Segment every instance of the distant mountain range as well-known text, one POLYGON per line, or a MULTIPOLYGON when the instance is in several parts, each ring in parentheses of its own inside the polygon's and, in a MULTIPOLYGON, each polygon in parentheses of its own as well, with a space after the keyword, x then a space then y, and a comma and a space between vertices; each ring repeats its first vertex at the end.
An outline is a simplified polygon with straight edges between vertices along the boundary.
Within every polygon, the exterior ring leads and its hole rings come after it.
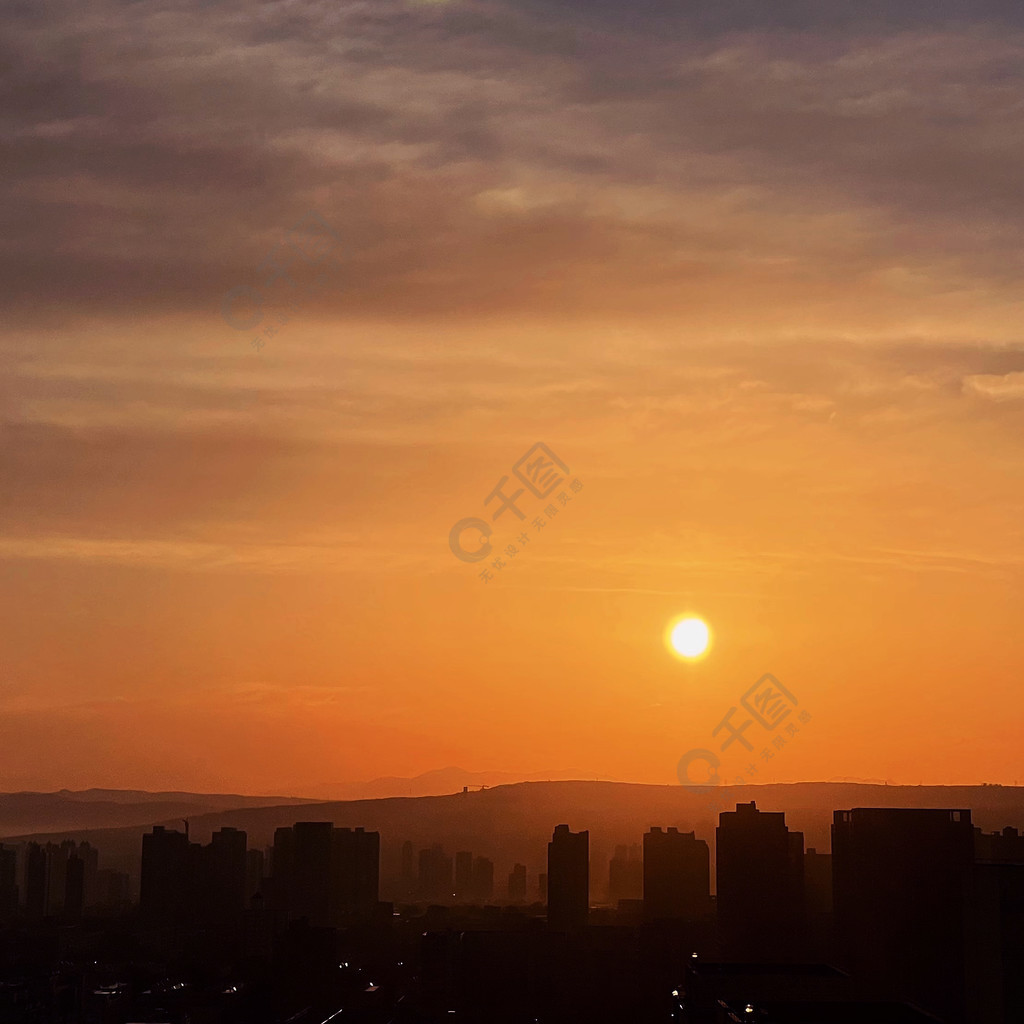
POLYGON ((576 768, 529 773, 516 773, 497 771, 473 772, 457 767, 449 767, 430 771, 411 778, 383 777, 366 782, 325 784, 306 789, 306 795, 324 800, 350 800, 373 799, 401 796, 440 796, 459 792, 464 787, 488 787, 534 781, 573 781, 577 780, 616 781, 607 777, 576 768))
POLYGON ((460 792, 464 787, 479 788, 535 780, 571 780, 598 777, 573 769, 525 774, 502 772, 470 772, 455 766, 427 772, 411 778, 385 777, 364 782, 324 784, 313 787, 302 796, 247 796, 235 794, 200 794, 180 791, 156 792, 133 790, 92 789, 77 791, 64 789, 53 793, 31 792, 0 793, 0 837, 29 833, 68 831, 130 826, 203 815, 222 810, 344 800, 377 799, 400 796, 419 797, 445 795, 460 792))
POLYGON ((407 839, 422 847, 438 841, 451 853, 462 849, 493 858, 498 880, 518 861, 535 871, 543 868, 552 827, 562 822, 591 832, 591 860, 596 879, 607 878, 607 863, 617 844, 638 842, 650 826, 675 826, 686 831, 694 830, 713 847, 718 813, 753 799, 761 810, 785 812, 788 827, 804 832, 806 846, 828 851, 833 810, 860 807, 927 807, 971 809, 974 822, 989 832, 1009 825, 1024 829, 1024 788, 991 786, 961 787, 903 786, 849 783, 811 783, 716 787, 704 796, 678 785, 661 786, 607 782, 558 781, 520 783, 446 795, 317 802, 294 799, 190 795, 196 804, 173 804, 175 811, 143 822, 142 814, 168 810, 155 793, 153 802, 123 805, 63 799, 84 809, 115 805, 137 816, 133 823, 119 826, 49 827, 46 835, 7 834, 8 839, 59 839, 69 836, 98 846, 103 866, 119 867, 137 877, 142 836, 154 822, 180 828, 181 807, 221 800, 219 808, 189 811, 191 837, 205 843, 219 827, 232 826, 246 830, 251 847, 271 844, 275 828, 303 820, 333 821, 339 827, 362 826, 382 833, 382 877, 397 874, 401 843, 407 839))
POLYGON ((199 794, 183 792, 149 792, 133 790, 90 789, 83 791, 62 790, 54 793, 21 792, 0 794, 0 837, 31 832, 50 832, 145 825, 158 821, 202 815, 230 809, 276 805, 293 805, 305 802, 302 798, 278 796, 248 796, 228 794, 199 794))

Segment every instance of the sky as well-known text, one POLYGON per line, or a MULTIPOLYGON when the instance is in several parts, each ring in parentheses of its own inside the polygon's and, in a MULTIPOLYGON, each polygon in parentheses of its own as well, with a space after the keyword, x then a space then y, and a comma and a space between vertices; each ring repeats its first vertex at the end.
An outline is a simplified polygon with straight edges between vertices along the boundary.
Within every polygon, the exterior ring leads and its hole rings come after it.
MULTIPOLYGON (((107 787, 301 794, 303 787, 460 767, 678 785, 678 761, 693 748, 715 752, 724 779, 761 783, 849 778, 929 785, 1021 782, 1024 559, 1024 191, 1024 11, 1008 3, 667 0, 13 0, 0 30, 0 304, 0 790, 107 787), (786 726, 729 731, 748 719, 742 698, 768 674, 789 694, 786 726), (665 648, 665 625, 683 614, 703 617, 714 638, 705 658, 685 663, 665 648), (478 562, 455 557, 450 534, 464 518, 489 524, 491 551, 478 562), (552 493, 521 480, 538 453, 561 468, 552 493)), ((465 551, 481 545, 476 526, 455 533, 465 551)))

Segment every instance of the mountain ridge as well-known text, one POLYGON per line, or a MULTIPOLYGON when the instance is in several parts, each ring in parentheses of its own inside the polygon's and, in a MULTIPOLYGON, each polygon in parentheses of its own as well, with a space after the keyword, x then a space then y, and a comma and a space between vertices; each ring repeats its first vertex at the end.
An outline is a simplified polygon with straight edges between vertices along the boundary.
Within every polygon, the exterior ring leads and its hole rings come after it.
POLYGON ((258 806, 295 806, 307 802, 305 797, 247 796, 236 794, 200 794, 181 792, 150 793, 146 791, 93 789, 77 791, 63 789, 52 793, 29 791, 0 793, 0 838, 16 834, 137 825, 173 818, 188 817, 230 809, 258 806))
MULTIPOLYGON (((973 822, 989 832, 1009 825, 1024 829, 1024 788, 1001 786, 899 786, 856 783, 807 782, 715 787, 699 794, 680 785, 579 781, 522 782, 475 791, 424 797, 392 797, 346 801, 308 802, 218 810, 190 817, 190 833, 195 841, 207 842, 215 829, 228 826, 246 830, 251 848, 272 844, 274 829, 302 820, 329 820, 339 827, 364 827, 381 833, 382 877, 397 873, 401 845, 406 839, 421 847, 440 841, 450 853, 463 848, 493 859, 498 878, 517 861, 536 868, 544 863, 552 828, 562 822, 591 832, 591 862, 594 872, 604 872, 615 845, 637 843, 651 826, 675 826, 706 839, 712 849, 718 814, 742 802, 755 801, 761 810, 785 812, 788 827, 804 833, 805 847, 829 850, 832 811, 857 807, 926 807, 971 809, 973 822)), ((100 849, 101 864, 122 869, 137 878, 142 836, 156 823, 180 829, 180 819, 170 816, 164 820, 114 828, 22 834, 5 841, 57 841, 64 838, 89 841, 100 849)))

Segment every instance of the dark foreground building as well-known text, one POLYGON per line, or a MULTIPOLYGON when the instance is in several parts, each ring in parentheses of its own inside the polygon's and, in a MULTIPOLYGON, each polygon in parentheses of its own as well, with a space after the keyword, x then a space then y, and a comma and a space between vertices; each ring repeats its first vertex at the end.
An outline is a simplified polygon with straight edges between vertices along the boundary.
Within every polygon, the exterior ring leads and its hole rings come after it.
POLYGON ((289 828, 279 828, 275 831, 272 882, 273 907, 291 920, 303 920, 313 927, 334 927, 351 915, 367 915, 377 906, 379 895, 379 833, 361 829, 335 828, 332 822, 299 822, 289 828))
POLYGON ((696 837, 694 832, 680 833, 677 828, 671 827, 664 831, 653 826, 643 837, 643 887, 644 917, 649 920, 694 920, 706 915, 710 902, 710 856, 707 842, 696 837))
POLYGON ((974 842, 970 811, 893 808, 860 808, 835 812, 832 833, 835 926, 840 963, 881 996, 902 996, 953 1023, 966 1020, 967 975, 965 954, 974 842))
POLYGON ((555 828, 552 839, 548 845, 548 923, 552 929, 565 930, 582 927, 587 923, 589 911, 589 831, 572 833, 567 824, 560 824, 555 828))
POLYGON ((722 812, 716 833, 717 903, 723 953, 732 960, 780 960, 796 958, 803 933, 803 834, 788 830, 783 812, 760 812, 752 802, 737 804, 735 812, 722 812))

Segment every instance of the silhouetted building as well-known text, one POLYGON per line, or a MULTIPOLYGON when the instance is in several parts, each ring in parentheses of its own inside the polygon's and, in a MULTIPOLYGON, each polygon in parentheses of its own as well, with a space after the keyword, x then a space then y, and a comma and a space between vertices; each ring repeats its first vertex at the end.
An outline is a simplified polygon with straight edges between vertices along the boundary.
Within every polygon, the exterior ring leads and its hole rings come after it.
POLYGON ((280 828, 275 831, 270 890, 273 896, 269 908, 284 913, 292 920, 305 919, 311 927, 337 926, 347 915, 371 911, 377 905, 379 886, 379 833, 362 829, 334 828, 333 822, 300 822, 289 828, 280 828))
POLYGON ((819 853, 816 849, 810 848, 805 851, 804 862, 804 882, 805 906, 808 913, 819 914, 831 913, 833 906, 832 881, 832 858, 830 854, 819 853))
POLYGON ((333 830, 331 886, 332 923, 337 924, 350 914, 367 914, 375 908, 379 899, 380 835, 376 832, 367 832, 362 826, 354 829, 338 828, 333 830))
POLYGON ((292 828, 293 836, 291 894, 290 912, 293 917, 307 920, 312 927, 325 927, 330 922, 331 860, 333 837, 333 822, 298 822, 292 828))
POLYGON ((26 892, 25 901, 26 915, 33 920, 42 919, 46 914, 46 893, 47 875, 46 854, 44 848, 37 843, 31 842, 28 846, 26 854, 25 875, 25 888, 26 892))
POLYGON ((434 844, 431 848, 420 850, 418 862, 420 894, 427 898, 446 898, 451 896, 453 889, 453 858, 447 857, 441 844, 434 844))
POLYGON ((572 833, 566 823, 555 827, 552 839, 548 845, 548 923, 550 928, 560 930, 572 929, 586 924, 589 911, 589 831, 572 833))
POLYGON ((493 896, 494 890, 494 864, 489 858, 478 856, 473 863, 472 892, 475 899, 482 901, 490 900, 493 896))
POLYGON ((401 853, 401 879, 403 888, 407 894, 414 889, 417 881, 417 876, 414 846, 411 840, 407 840, 402 844, 401 853))
POLYGON ((287 916, 291 905, 291 883, 293 872, 294 846, 294 833, 292 827, 278 827, 275 831, 271 854, 270 874, 265 909, 287 916))
POLYGON ((459 899, 466 899, 472 897, 473 854, 469 851, 461 851, 456 853, 455 861, 454 890, 459 899))
POLYGON ((221 919, 240 914, 247 904, 247 833, 234 828, 225 827, 212 834, 211 844, 204 849, 203 908, 206 915, 215 919, 221 919))
POLYGON ((526 900, 527 884, 527 869, 525 865, 516 863, 508 878, 508 897, 513 902, 522 902, 526 900))
POLYGON ((62 915, 65 920, 77 920, 81 917, 85 903, 85 880, 86 858, 85 854, 79 855, 78 850, 70 850, 66 857, 61 857, 65 864, 64 879, 64 895, 62 911, 62 915))
POLYGON ((19 896, 19 889, 17 883, 17 851, 13 848, 8 848, 0 843, 0 922, 8 922, 16 916, 18 910, 19 896))
POLYGON ((27 917, 37 920, 44 917, 73 922, 80 918, 89 901, 94 899, 98 851, 87 843, 76 844, 73 840, 65 840, 59 844, 49 843, 42 845, 31 842, 26 849, 25 870, 25 901, 27 917))
POLYGON ((266 863, 267 857, 262 849, 248 849, 246 853, 245 894, 245 906, 249 906, 250 901, 258 892, 265 899, 263 891, 265 886, 266 863))
POLYGON ((669 919, 695 919, 703 916, 709 911, 710 897, 710 855, 707 843, 697 838, 694 832, 682 833, 672 826, 665 831, 653 827, 643 836, 643 862, 642 866, 644 914, 648 920, 669 919))
POLYGON ((87 842, 80 842, 74 854, 82 863, 83 884, 82 901, 82 908, 87 909, 97 904, 98 895, 98 886, 97 882, 98 874, 99 850, 87 842))
POLYGON ((997 863, 1024 863, 1024 838, 1016 828, 1007 827, 996 833, 984 833, 980 828, 974 827, 974 841, 975 859, 980 862, 997 863))
POLYGON ((881 992, 910 1000, 952 1022, 965 1020, 965 928, 974 845, 970 811, 890 808, 859 808, 835 812, 832 832, 834 913, 841 964, 881 992))
POLYGON ((1011 1019, 1015 1008, 1024 1007, 1024 838, 1016 828, 1006 827, 1001 832, 986 834, 975 826, 974 832, 976 864, 973 873, 971 894, 970 941, 968 949, 968 989, 969 1009, 974 1009, 974 1019, 990 1020, 1011 1019))
MULTIPOLYGON (((1024 864, 998 860, 976 864, 973 869, 967 904, 967 946, 965 958, 967 1006, 967 1019, 971 1022, 1015 1022, 1024 1019, 1024 864)), ((1012 850, 995 851, 997 856, 1015 856, 1012 850)))
POLYGON ((639 844, 633 844, 632 846, 620 845, 615 847, 615 852, 609 863, 608 900, 613 903, 626 899, 637 899, 641 897, 643 889, 643 864, 639 844))
POLYGON ((95 887, 95 895, 89 906, 110 913, 122 912, 127 909, 130 901, 130 879, 127 873, 109 869, 98 869, 96 874, 95 887))
POLYGON ((65 912, 67 893, 67 878, 68 864, 74 845, 71 841, 66 841, 60 844, 47 843, 44 849, 46 860, 46 916, 51 917, 63 916, 65 912))
POLYGON ((152 832, 143 836, 140 893, 140 909, 144 916, 152 920, 165 921, 181 920, 190 916, 194 912, 196 891, 196 857, 187 834, 160 826, 154 826, 152 832))
POLYGON ((792 958, 797 951, 803 928, 803 833, 788 831, 782 812, 761 812, 752 802, 737 804, 735 812, 722 812, 716 832, 717 906, 723 952, 732 959, 773 960, 792 958))

